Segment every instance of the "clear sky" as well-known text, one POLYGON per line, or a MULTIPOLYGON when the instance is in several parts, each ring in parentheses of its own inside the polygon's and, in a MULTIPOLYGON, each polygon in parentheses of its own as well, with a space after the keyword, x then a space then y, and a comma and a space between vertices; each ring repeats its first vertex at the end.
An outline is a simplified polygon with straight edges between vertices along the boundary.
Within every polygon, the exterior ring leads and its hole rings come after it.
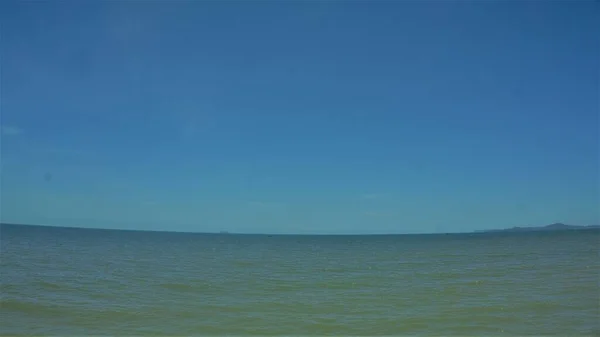
POLYGON ((599 115, 600 5, 598 1, 213 1, 1 1, 1 221, 6 222, 133 229, 289 233, 424 233, 541 225, 557 222, 586 225, 599 223, 599 115))

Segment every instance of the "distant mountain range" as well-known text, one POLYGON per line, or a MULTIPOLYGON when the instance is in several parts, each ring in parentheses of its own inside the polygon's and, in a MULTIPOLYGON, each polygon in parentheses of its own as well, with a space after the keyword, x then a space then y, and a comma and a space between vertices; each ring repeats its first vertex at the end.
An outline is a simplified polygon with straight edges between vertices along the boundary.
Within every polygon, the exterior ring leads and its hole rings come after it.
POLYGON ((588 229, 600 229, 600 225, 581 226, 573 225, 568 225, 561 223, 556 223, 541 227, 515 227, 504 229, 481 230, 475 231, 480 233, 499 232, 528 232, 551 231, 579 230, 588 229))

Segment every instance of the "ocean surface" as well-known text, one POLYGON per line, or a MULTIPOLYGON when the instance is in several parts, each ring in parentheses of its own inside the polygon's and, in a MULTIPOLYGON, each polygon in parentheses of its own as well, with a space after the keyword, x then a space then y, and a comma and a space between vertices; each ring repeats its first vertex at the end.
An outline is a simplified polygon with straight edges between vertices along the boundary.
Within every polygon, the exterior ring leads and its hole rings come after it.
POLYGON ((300 336, 314 335, 363 336, 391 335, 440 336, 567 336, 600 336, 600 231, 592 230, 534 233, 360 236, 301 236, 167 233, 1 225, 1 290, 0 329, 2 335, 49 335, 64 336, 87 335, 211 335, 277 335, 300 336))

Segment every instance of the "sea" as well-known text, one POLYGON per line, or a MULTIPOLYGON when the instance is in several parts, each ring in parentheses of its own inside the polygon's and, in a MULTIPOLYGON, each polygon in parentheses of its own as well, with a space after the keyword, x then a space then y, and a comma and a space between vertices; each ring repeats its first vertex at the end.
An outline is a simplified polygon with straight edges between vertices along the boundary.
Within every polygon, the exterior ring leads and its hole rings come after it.
POLYGON ((343 336, 600 336, 600 230, 575 230, 551 232, 456 234, 436 235, 262 235, 210 234, 84 229, 3 224, 0 231, 1 253, 1 282, 0 335, 73 336, 95 335, 102 336, 343 336))

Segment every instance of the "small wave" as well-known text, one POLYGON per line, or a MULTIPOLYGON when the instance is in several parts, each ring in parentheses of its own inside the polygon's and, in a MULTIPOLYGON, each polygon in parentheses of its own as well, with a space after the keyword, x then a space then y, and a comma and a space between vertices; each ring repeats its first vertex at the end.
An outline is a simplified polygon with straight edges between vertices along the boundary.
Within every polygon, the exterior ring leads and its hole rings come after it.
POLYGON ((251 267, 259 265, 259 263, 258 262, 239 260, 232 262, 233 266, 240 267, 251 267))
POLYGON ((195 282, 185 283, 174 283, 172 282, 162 283, 158 285, 161 288, 173 291, 184 292, 191 292, 195 293, 200 292, 207 291, 207 290, 212 292, 221 288, 220 285, 212 283, 204 282, 199 282, 195 282))
POLYGON ((373 286, 372 282, 360 281, 355 282, 351 281, 330 281, 328 282, 320 282, 314 284, 314 288, 325 288, 331 290, 355 290, 372 288, 373 286))
POLYGON ((54 291, 61 290, 68 290, 68 288, 56 283, 47 281, 39 281, 35 282, 35 285, 38 286, 43 289, 48 290, 54 291))
POLYGON ((62 306, 56 305, 51 305, 27 301, 23 301, 12 299, 7 299, 0 302, 1 303, 2 311, 11 312, 21 312, 34 317, 37 316, 60 316, 73 314, 73 312, 70 308, 62 306))
POLYGON ((189 284, 175 283, 164 283, 159 285, 159 287, 164 288, 170 290, 180 291, 189 292, 193 292, 197 290, 196 287, 190 286, 189 284))

